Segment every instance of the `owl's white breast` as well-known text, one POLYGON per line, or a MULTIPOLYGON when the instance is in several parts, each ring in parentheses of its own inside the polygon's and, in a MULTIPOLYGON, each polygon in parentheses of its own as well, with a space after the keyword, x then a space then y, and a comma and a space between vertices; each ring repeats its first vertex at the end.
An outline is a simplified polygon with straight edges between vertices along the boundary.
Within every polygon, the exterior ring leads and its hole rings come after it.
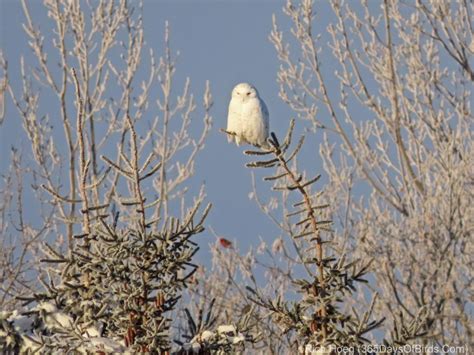
POLYGON ((266 124, 265 122, 266 120, 263 108, 262 101, 258 98, 252 98, 246 101, 243 106, 242 111, 242 116, 243 122, 242 133, 246 141, 254 145, 263 145, 268 135, 265 128, 266 124))

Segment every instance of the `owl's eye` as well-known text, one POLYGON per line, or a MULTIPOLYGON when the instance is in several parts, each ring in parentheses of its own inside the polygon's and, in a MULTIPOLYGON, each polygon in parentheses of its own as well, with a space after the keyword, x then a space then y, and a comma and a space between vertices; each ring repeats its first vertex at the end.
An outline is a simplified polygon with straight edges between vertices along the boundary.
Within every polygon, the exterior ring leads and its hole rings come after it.
POLYGON ((246 95, 249 96, 250 94, 250 92, 247 92, 246 95))

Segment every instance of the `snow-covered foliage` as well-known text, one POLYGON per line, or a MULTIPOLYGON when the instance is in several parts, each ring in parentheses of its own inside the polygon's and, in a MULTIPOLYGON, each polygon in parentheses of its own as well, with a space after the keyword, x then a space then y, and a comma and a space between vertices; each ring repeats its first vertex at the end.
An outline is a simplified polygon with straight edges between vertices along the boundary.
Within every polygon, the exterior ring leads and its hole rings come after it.
POLYGON ((109 353, 123 353, 126 349, 123 341, 102 337, 100 334, 100 329, 93 325, 84 328, 77 325, 71 317, 57 308, 53 302, 49 301, 43 301, 24 314, 20 314, 16 311, 7 312, 5 311, 0 313, 0 344, 1 348, 4 352, 21 353, 42 353, 48 350, 63 351, 73 350, 82 354, 87 354, 93 352, 103 351, 109 353))
POLYGON ((201 353, 206 350, 213 350, 219 353, 225 353, 231 350, 243 350, 245 344, 246 338, 243 333, 237 332, 235 325, 221 325, 214 331, 205 330, 194 337, 188 342, 183 344, 181 348, 183 352, 197 353, 201 353))
MULTIPOLYGON (((126 345, 126 340, 115 337, 105 336, 106 330, 103 322, 97 322, 88 326, 82 326, 70 316, 62 311, 51 301, 43 301, 24 314, 20 314, 16 311, 0 312, 0 346, 3 352, 42 353, 50 351, 73 351, 80 354, 101 353, 124 353, 132 351, 126 345)), ((225 353, 230 350, 244 349, 245 340, 250 340, 233 325, 219 325, 215 331, 205 330, 196 335, 188 342, 182 344, 175 352, 180 353, 196 354, 212 350, 218 353, 225 353)), ((149 347, 155 350, 159 348, 149 347)))

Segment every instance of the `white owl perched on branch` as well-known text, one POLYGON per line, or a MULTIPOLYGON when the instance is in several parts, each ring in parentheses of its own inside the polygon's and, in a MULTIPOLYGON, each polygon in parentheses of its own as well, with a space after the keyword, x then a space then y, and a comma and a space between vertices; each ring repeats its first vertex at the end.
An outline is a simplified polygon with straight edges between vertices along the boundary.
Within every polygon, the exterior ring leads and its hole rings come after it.
POLYGON ((258 92, 255 87, 247 83, 240 83, 233 88, 231 100, 229 105, 227 126, 228 142, 234 141, 238 145, 247 143, 259 147, 269 148, 267 141, 269 133, 269 115, 267 107, 263 100, 259 96, 258 92))

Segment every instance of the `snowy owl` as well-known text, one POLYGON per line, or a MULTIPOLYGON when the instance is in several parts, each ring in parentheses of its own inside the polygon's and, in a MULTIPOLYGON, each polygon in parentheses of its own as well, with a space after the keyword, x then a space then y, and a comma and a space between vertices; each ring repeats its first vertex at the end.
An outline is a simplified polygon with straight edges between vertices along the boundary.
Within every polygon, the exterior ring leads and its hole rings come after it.
POLYGON ((234 87, 232 94, 228 112, 227 131, 229 133, 228 138, 229 142, 235 141, 236 144, 245 143, 251 144, 260 147, 269 147, 267 140, 269 132, 269 115, 267 107, 263 100, 259 96, 258 92, 255 87, 247 83, 240 83, 234 87))

